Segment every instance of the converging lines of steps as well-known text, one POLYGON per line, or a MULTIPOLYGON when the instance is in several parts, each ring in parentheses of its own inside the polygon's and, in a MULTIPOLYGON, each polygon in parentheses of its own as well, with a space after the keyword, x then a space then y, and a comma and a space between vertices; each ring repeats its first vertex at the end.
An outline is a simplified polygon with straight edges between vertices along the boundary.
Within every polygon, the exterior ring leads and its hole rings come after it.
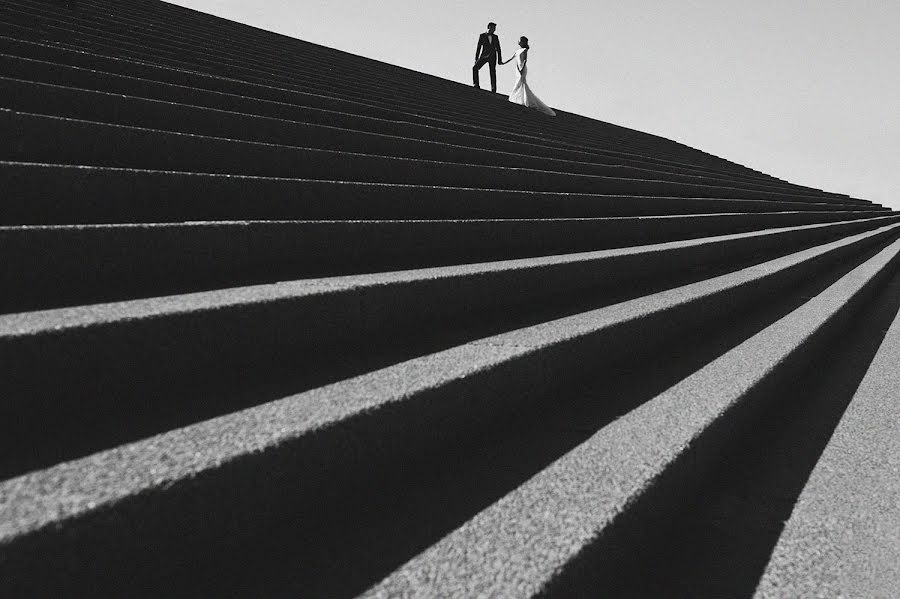
POLYGON ((561 111, 552 119, 487 92, 152 0, 8 0, 0 6, 0 522, 0 597, 191 596, 317 597, 748 596, 886 596, 900 586, 897 494, 900 319, 900 214, 865 200, 797 185, 663 138, 561 111))

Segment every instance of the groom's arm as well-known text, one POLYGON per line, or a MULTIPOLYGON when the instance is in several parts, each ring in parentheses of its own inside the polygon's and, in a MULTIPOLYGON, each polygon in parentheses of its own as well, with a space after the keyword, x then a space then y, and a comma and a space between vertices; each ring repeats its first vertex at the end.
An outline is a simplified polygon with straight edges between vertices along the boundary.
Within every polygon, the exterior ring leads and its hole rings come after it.
POLYGON ((482 45, 482 37, 483 36, 479 35, 478 41, 476 49, 475 60, 477 61, 479 58, 481 53, 482 45))
POLYGON ((502 62, 501 49, 499 40, 499 36, 495 36, 496 50, 496 51, 498 62, 502 62))

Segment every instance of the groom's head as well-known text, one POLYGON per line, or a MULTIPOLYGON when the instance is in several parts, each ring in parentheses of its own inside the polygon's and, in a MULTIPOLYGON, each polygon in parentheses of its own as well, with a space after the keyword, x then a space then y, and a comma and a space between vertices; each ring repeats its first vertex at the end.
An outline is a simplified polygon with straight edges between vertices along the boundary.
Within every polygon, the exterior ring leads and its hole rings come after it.
POLYGON ((494 33, 494 32, 496 28, 496 23, 491 22, 487 24, 487 29, 489 33, 494 33))

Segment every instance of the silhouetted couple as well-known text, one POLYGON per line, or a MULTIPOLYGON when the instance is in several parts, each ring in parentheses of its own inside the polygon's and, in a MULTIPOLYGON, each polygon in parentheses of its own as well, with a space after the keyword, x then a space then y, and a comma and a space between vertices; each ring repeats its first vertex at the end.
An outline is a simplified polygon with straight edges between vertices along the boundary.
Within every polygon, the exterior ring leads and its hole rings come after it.
POLYGON ((486 63, 489 68, 492 92, 496 92, 496 67, 499 61, 500 66, 516 59, 518 77, 514 88, 508 101, 535 109, 551 116, 555 116, 555 112, 534 95, 527 83, 527 61, 529 46, 528 37, 522 36, 519 41, 519 48, 513 56, 506 61, 502 60, 499 37, 495 33, 496 23, 490 22, 485 33, 480 34, 476 50, 476 61, 473 67, 473 83, 476 88, 480 88, 479 81, 479 71, 486 63))

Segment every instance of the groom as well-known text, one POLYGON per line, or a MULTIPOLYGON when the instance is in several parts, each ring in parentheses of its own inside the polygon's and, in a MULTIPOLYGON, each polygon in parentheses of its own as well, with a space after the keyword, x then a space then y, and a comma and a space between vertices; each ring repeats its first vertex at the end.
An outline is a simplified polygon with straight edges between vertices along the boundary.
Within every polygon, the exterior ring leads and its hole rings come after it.
POLYGON ((498 36, 494 33, 496 28, 496 24, 492 22, 487 25, 487 32, 480 34, 476 50, 475 63, 473 67, 473 83, 475 87, 480 89, 479 80, 479 70, 487 63, 490 75, 492 92, 496 93, 496 66, 498 61, 501 60, 501 50, 498 36))

